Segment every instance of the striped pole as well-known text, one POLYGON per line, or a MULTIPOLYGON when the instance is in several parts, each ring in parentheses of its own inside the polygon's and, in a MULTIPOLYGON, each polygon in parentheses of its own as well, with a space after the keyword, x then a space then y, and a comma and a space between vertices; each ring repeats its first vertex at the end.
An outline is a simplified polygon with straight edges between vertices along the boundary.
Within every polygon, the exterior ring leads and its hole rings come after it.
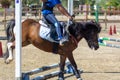
POLYGON ((15 45, 16 43, 15 47, 16 45, 15 50, 15 80, 22 80, 22 79, 21 75, 22 77, 21 73, 21 10, 22 12, 21 7, 21 0, 15 0, 15 22, 16 26, 15 24, 16 28, 16 36, 15 45))
POLYGON ((99 45, 104 46, 116 48, 120 48, 120 45, 109 44, 105 43, 99 43, 99 45))
POLYGON ((35 69, 31 71, 25 73, 25 74, 30 75, 36 74, 41 72, 49 70, 55 68, 59 67, 59 64, 52 64, 54 65, 44 66, 40 68, 35 69))
MULTIPOLYGON (((30 80, 44 80, 54 77, 58 76, 60 72, 59 71, 56 71, 43 75, 38 76, 30 80)), ((74 75, 74 73, 70 73, 66 71, 68 70, 64 70, 64 74, 73 74, 70 76, 74 75)), ((80 70, 78 71, 81 73, 84 71, 80 70)))
MULTIPOLYGON (((56 71, 43 75, 38 76, 30 80, 44 80, 54 77, 58 76, 60 72, 59 71, 56 71)), ((67 71, 65 69, 64 74, 67 74, 67 71)))
POLYGON ((120 48, 120 45, 109 44, 103 41, 111 41, 120 42, 120 39, 116 39, 104 37, 100 37, 102 38, 99 38, 98 43, 99 41, 99 45, 104 46, 117 48, 120 48))
POLYGON ((100 39, 107 41, 111 41, 120 42, 120 39, 111 38, 105 37, 101 37, 100 39))
MULTIPOLYGON (((22 78, 22 80, 30 80, 30 75, 32 75, 42 72, 52 69, 59 67, 59 64, 54 64, 47 66, 43 66, 43 67, 32 70, 25 73, 23 73, 22 78)), ((42 80, 47 79, 53 77, 58 76, 59 72, 60 71, 56 71, 43 75, 38 76, 32 79, 33 80, 42 80)), ((74 73, 72 66, 70 63, 71 62, 66 62, 67 69, 63 72, 67 74, 68 73, 74 73)), ((84 71, 80 70, 78 71, 82 72, 84 71)))
MULTIPOLYGON (((53 65, 46 66, 40 67, 42 68, 37 68, 33 70, 29 71, 23 74, 31 75, 35 74, 46 71, 52 69, 59 67, 59 64, 51 64, 53 65)), ((66 62, 66 65, 69 65, 70 63, 71 62, 66 62)))
POLYGON ((36 77, 30 80, 45 80, 59 75, 59 71, 54 71, 56 72, 52 72, 45 75, 41 75, 36 77))

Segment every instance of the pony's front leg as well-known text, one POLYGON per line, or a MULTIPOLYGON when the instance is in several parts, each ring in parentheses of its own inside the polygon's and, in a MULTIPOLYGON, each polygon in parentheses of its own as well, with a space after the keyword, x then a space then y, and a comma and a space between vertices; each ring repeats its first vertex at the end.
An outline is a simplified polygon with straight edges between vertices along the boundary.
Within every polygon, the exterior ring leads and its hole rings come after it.
POLYGON ((68 54, 68 58, 73 68, 75 76, 76 76, 77 80, 82 80, 82 78, 81 78, 79 70, 78 71, 77 66, 73 56, 72 52, 68 54))
POLYGON ((7 54, 9 55, 7 59, 6 58, 5 63, 7 63, 7 64, 11 62, 13 59, 13 47, 15 46, 15 42, 8 42, 7 45, 8 53, 7 54))
POLYGON ((66 58, 66 56, 62 55, 60 55, 60 65, 59 63, 60 68, 59 79, 60 80, 64 80, 64 70, 66 58))

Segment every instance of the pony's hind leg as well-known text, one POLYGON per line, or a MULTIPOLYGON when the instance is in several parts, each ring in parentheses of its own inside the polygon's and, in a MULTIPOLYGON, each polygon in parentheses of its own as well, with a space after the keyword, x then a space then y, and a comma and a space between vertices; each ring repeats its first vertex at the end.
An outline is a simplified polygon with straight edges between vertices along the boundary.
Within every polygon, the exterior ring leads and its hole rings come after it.
POLYGON ((15 44, 14 43, 16 42, 8 42, 7 44, 8 54, 7 52, 8 57, 6 58, 5 63, 7 63, 7 64, 11 62, 13 59, 13 49, 15 44))
POLYGON ((78 71, 77 66, 73 56, 72 52, 68 54, 68 58, 73 68, 74 73, 77 79, 78 80, 82 80, 82 78, 81 78, 79 70, 78 71))
POLYGON ((59 64, 60 68, 59 79, 60 80, 64 80, 64 70, 66 58, 66 56, 62 55, 60 55, 60 66, 59 64))
POLYGON ((3 54, 3 58, 6 60, 7 59, 9 55, 8 50, 8 48, 6 48, 6 52, 3 54))

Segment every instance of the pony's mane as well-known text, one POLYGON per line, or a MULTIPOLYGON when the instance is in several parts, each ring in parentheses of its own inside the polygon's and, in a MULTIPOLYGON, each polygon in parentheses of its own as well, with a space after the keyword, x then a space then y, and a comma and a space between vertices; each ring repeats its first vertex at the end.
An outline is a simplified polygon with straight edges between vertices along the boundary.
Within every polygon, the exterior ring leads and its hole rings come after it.
POLYGON ((69 30, 70 34, 74 36, 75 38, 79 35, 81 35, 78 33, 83 33, 87 30, 93 29, 98 32, 96 33, 99 33, 101 30, 100 24, 96 22, 90 21, 88 22, 75 22, 69 26, 69 30))
POLYGON ((89 29, 90 28, 95 29, 99 34, 101 30, 101 28, 100 24, 94 21, 90 21, 85 23, 85 27, 89 29))
POLYGON ((82 24, 78 22, 74 22, 74 23, 70 25, 68 31, 69 29, 69 33, 75 37, 79 36, 76 34, 81 31, 83 27, 83 24, 82 24))

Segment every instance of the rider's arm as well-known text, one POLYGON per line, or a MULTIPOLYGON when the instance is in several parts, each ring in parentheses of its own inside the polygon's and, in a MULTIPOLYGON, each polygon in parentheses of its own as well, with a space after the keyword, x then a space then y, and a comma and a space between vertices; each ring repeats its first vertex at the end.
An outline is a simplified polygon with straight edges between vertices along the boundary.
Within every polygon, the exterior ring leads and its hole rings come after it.
POLYGON ((67 12, 67 10, 61 5, 63 4, 57 4, 56 6, 60 12, 66 16, 70 19, 72 19, 71 15, 67 12))
POLYGON ((47 0, 40 0, 43 2, 47 2, 47 0))

